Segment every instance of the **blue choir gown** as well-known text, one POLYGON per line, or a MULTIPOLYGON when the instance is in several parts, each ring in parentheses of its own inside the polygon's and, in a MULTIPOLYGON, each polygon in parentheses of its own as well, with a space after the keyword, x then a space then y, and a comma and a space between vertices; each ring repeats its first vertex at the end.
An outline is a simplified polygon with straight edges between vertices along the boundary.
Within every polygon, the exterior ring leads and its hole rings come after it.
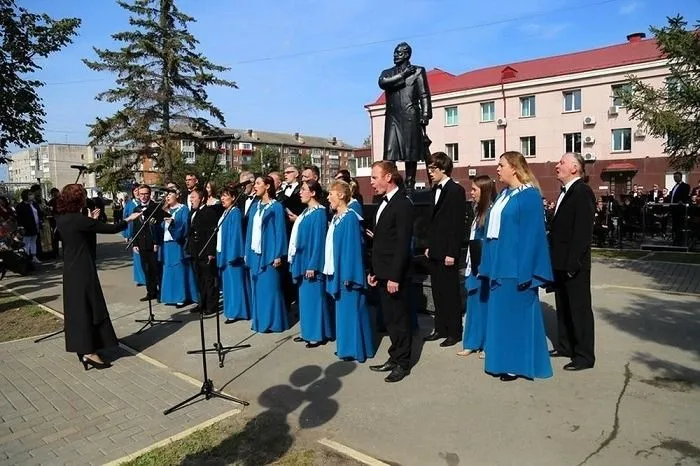
POLYGON ((250 320, 250 309, 248 295, 246 291, 246 273, 244 261, 245 245, 242 232, 240 208, 232 207, 220 217, 220 228, 217 234, 217 264, 220 276, 221 288, 223 295, 223 312, 226 319, 233 320, 250 320))
MULTIPOLYGON (((132 251, 132 258, 133 280, 139 286, 144 286, 146 283, 145 274, 142 267, 140 257, 138 253, 132 251)), ((134 200, 129 200, 124 207, 124 218, 125 218, 132 214, 135 208, 139 204, 134 200)), ((134 229, 132 221, 130 222, 127 227, 121 234, 128 240, 132 239, 136 232, 134 229)))

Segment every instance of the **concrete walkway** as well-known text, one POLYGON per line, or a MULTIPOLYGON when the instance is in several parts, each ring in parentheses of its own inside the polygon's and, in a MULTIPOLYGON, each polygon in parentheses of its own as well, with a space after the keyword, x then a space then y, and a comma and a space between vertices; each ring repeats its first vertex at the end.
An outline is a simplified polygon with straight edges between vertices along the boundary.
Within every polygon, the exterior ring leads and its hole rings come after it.
MULTIPOLYGON (((417 363, 409 377, 399 384, 387 384, 364 364, 340 362, 333 356, 334 344, 311 350, 290 341, 298 332, 298 325, 286 333, 261 335, 251 332, 247 321, 221 327, 224 345, 248 344, 252 347, 227 354, 223 368, 216 367, 216 356, 210 356, 211 376, 216 386, 251 402, 246 415, 272 417, 298 435, 315 438, 328 437, 392 464, 419 465, 523 464, 527 465, 694 464, 700 460, 700 345, 700 282, 700 267, 631 261, 595 262, 593 277, 597 333, 598 362, 594 370, 571 374, 560 370, 565 361, 553 360, 555 376, 547 381, 503 383, 484 374, 482 360, 455 357, 455 349, 415 341, 414 352, 417 363)), ((132 319, 146 317, 146 305, 137 301, 146 291, 133 285, 129 260, 120 242, 101 244, 101 279, 115 328, 126 344, 178 371, 199 379, 202 359, 185 353, 199 346, 198 321, 186 311, 158 305, 154 308, 159 318, 176 317, 186 321, 181 325, 163 325, 135 334, 141 326, 132 319)), ((61 312, 60 268, 46 265, 39 277, 8 276, 3 283, 61 312)), ((552 295, 543 294, 544 316, 550 334, 556 329, 552 295)), ((384 361, 389 342, 383 337, 375 361, 384 361)), ((205 321, 208 344, 215 338, 214 320, 205 321)), ((432 322, 428 316, 421 316, 421 334, 430 333, 432 322)), ((197 411, 215 402, 219 413, 234 406, 221 406, 218 400, 197 404, 197 411)), ((119 359, 113 371, 133 358, 119 359)), ((172 419, 161 417, 162 425, 168 427, 172 419)), ((57 352, 64 342, 58 337, 57 352)))

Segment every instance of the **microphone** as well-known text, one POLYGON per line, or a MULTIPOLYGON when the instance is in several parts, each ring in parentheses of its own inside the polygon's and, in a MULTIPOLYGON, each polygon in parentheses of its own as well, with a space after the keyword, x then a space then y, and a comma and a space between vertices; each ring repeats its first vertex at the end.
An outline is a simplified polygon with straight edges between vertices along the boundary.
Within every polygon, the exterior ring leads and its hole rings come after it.
POLYGON ((88 167, 87 167, 84 165, 70 165, 70 168, 76 169, 82 171, 88 171, 88 167))

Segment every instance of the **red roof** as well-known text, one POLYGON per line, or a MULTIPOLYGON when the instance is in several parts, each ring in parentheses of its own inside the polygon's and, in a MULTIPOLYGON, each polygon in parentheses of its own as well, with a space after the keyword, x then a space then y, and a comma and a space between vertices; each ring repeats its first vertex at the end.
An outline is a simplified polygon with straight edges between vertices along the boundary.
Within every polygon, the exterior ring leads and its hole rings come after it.
MULTIPOLYGON (((655 39, 638 40, 632 39, 626 43, 590 50, 479 69, 467 72, 457 76, 438 69, 433 69, 427 73, 431 94, 435 95, 462 90, 472 89, 507 83, 551 77, 659 60, 663 57, 655 39)), ((373 103, 368 105, 377 105, 385 103, 384 93, 373 103)))
POLYGON ((634 164, 627 162, 618 162, 616 163, 612 163, 604 168, 602 171, 608 172, 638 171, 638 168, 634 164))

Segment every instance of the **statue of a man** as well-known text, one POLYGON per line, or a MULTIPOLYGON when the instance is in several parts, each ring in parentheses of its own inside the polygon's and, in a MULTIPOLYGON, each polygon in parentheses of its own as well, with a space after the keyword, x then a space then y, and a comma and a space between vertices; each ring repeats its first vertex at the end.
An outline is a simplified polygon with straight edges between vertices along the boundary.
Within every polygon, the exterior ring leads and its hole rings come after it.
POLYGON ((432 117, 431 98, 425 68, 410 64, 412 49, 407 43, 402 42, 396 46, 393 56, 395 66, 383 71, 379 78, 379 87, 386 92, 386 107, 383 160, 400 161, 405 161, 406 185, 411 191, 415 185, 417 162, 425 159, 426 149, 424 142, 425 128, 432 117))

